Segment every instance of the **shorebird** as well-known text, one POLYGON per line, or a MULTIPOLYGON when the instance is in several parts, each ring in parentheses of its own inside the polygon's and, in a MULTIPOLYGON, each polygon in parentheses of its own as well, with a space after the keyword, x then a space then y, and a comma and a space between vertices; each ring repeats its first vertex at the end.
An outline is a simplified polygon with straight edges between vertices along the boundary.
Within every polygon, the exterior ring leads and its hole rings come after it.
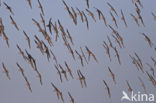
POLYGON ((14 13, 12 9, 9 5, 4 2, 3 2, 6 7, 6 9, 8 9, 13 16, 14 14, 14 13))
POLYGON ((4 72, 9 80, 11 80, 9 73, 5 66, 3 62, 2 61, 2 65, 4 72))
POLYGON ((109 87, 104 79, 103 81, 106 87, 105 88, 107 91, 109 98, 111 98, 111 95, 109 87))

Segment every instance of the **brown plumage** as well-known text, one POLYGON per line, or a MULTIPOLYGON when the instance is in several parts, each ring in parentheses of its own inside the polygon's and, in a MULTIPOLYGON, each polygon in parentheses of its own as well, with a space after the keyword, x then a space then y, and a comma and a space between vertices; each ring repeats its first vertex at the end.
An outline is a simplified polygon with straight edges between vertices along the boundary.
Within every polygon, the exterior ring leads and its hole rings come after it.
POLYGON ((11 15, 10 18, 12 23, 19 32, 19 29, 16 23, 12 17, 11 15))
POLYGON ((8 47, 9 48, 10 47, 9 43, 9 39, 5 33, 4 31, 3 34, 4 40, 5 40, 8 47))
POLYGON ((23 32, 25 36, 28 43, 29 48, 31 48, 30 39, 24 30, 23 31, 23 32))
POLYGON ((66 72, 60 64, 59 65, 60 70, 61 68, 61 72, 64 76, 67 81, 68 81, 67 75, 66 72))
POLYGON ((66 61, 64 62, 66 67, 66 68, 68 72, 72 78, 73 80, 74 78, 72 72, 68 65, 66 61))
POLYGON ((4 72, 9 80, 11 80, 9 73, 5 66, 3 62, 2 61, 2 65, 4 72))
POLYGON ((145 39, 148 43, 151 48, 153 46, 153 44, 148 36, 144 33, 141 34, 145 37, 145 39))
POLYGON ((138 26, 139 28, 140 25, 137 18, 132 14, 129 15, 131 15, 133 19, 136 23, 138 26))
POLYGON ((68 94, 70 98, 70 103, 74 103, 74 99, 71 95, 69 91, 68 94))
POLYGON ((6 9, 8 9, 11 14, 14 15, 14 13, 12 9, 9 5, 4 2, 3 2, 6 7, 6 9))
POLYGON ((128 27, 127 23, 125 19, 125 17, 122 10, 121 11, 121 20, 123 20, 126 27, 128 27))
POLYGON ((88 62, 84 53, 81 47, 80 48, 82 55, 82 56, 85 60, 88 65, 88 62))
POLYGON ((91 55, 98 64, 98 61, 95 55, 91 52, 87 46, 84 47, 86 48, 88 55, 88 61, 90 61, 90 60, 91 55))
POLYGON ((111 8, 111 12, 112 11, 118 16, 117 12, 116 11, 113 6, 109 3, 107 1, 107 5, 111 8))
POLYGON ((105 80, 103 80, 104 84, 105 84, 105 88, 107 91, 109 98, 111 98, 110 88, 109 87, 105 80))
POLYGON ((127 79, 126 82, 128 86, 128 91, 131 92, 133 91, 127 79))
POLYGON ((94 13, 87 9, 85 10, 88 12, 88 16, 89 14, 96 23, 96 20, 94 14, 94 13))
POLYGON ((75 50, 76 54, 77 54, 79 59, 80 59, 82 67, 83 66, 84 66, 83 60, 81 55, 79 54, 77 50, 75 50))
POLYGON ((39 0, 38 0, 39 8, 40 8, 43 15, 44 15, 44 11, 42 6, 39 0))
POLYGON ((31 9, 32 9, 32 7, 31 0, 27 0, 28 3, 31 9))
POLYGON ((110 68, 109 66, 108 69, 113 80, 116 85, 116 83, 115 75, 110 68))
POLYGON ((57 65, 54 65, 56 70, 57 70, 57 73, 59 76, 61 83, 63 82, 61 73, 58 68, 57 65))

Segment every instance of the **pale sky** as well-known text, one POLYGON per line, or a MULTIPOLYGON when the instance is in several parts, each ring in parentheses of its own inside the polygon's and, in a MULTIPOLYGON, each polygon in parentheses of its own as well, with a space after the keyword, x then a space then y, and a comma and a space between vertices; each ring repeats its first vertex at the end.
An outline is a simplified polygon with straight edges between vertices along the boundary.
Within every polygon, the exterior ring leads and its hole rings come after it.
MULTIPOLYGON (((69 7, 78 8, 82 11, 83 10, 87 16, 89 24, 89 30, 87 30, 86 24, 81 22, 80 16, 78 14, 78 23, 76 26, 69 16, 61 0, 40 0, 45 13, 44 17, 47 25, 50 18, 52 18, 53 23, 59 19, 65 29, 68 29, 73 39, 75 45, 71 47, 74 51, 76 50, 81 53, 80 46, 82 47, 87 57, 89 57, 84 47, 87 46, 95 54, 99 62, 97 64, 92 57, 87 65, 84 61, 85 66, 83 68, 81 65, 77 55, 75 53, 76 60, 75 62, 64 45, 62 39, 60 31, 59 33, 60 37, 56 43, 54 30, 52 35, 48 32, 54 44, 51 48, 38 30, 37 26, 33 23, 32 18, 38 21, 42 26, 40 16, 41 10, 39 9, 37 0, 31 0, 32 4, 32 8, 31 10, 26 0, 1 0, 2 3, 0 7, 0 16, 3 21, 5 31, 9 39, 10 48, 8 48, 4 39, 0 36, 0 64, 3 62, 8 70, 11 80, 8 79, 3 71, 2 65, 0 65, 0 102, 1 103, 62 103, 62 101, 57 99, 57 96, 51 84, 51 82, 55 84, 58 89, 63 93, 65 103, 70 103, 70 99, 68 95, 68 91, 70 92, 76 103, 121 103, 122 91, 125 91, 130 94, 126 82, 128 80, 134 92, 138 92, 145 93, 138 78, 138 76, 142 78, 147 90, 147 94, 154 94, 156 97, 156 91, 146 74, 139 71, 137 69, 129 56, 129 54, 133 56, 135 51, 142 60, 144 66, 144 70, 152 74, 152 73, 146 63, 148 63, 154 67, 151 59, 151 56, 156 59, 156 51, 153 46, 151 49, 144 37, 141 33, 146 33, 151 40, 156 46, 156 20, 153 19, 151 12, 156 13, 156 0, 141 0, 143 8, 139 6, 145 24, 145 28, 140 22, 140 27, 138 27, 130 15, 130 13, 136 15, 135 6, 131 0, 89 0, 90 7, 89 10, 93 12, 96 19, 96 23, 86 12, 87 5, 85 0, 65 0, 65 1, 69 7), (43 56, 37 47, 34 41, 34 35, 36 35, 48 45, 48 48, 52 50, 56 56, 59 64, 61 64, 65 69, 64 61, 67 62, 73 73, 74 79, 67 75, 70 81, 66 81, 63 76, 63 83, 60 82, 57 72, 53 64, 56 64, 51 57, 50 62, 49 63, 45 53, 43 56), (41 73, 43 81, 43 85, 41 86, 36 73, 28 63, 18 53, 16 46, 17 43, 24 51, 26 49, 36 60, 38 71, 41 73), (93 7, 100 9, 106 18, 108 24, 112 26, 123 37, 125 48, 120 49, 120 48, 111 36, 112 32, 110 28, 104 25, 103 21, 99 20, 97 12, 93 7), (114 46, 116 46, 120 56, 121 62, 120 66, 118 62, 113 49, 111 47, 110 52, 112 61, 110 62, 105 50, 102 45, 105 40, 108 44, 107 35, 109 36, 114 46), (17 61, 23 68, 32 88, 32 94, 27 87, 24 79, 16 66, 17 61), (110 8, 107 4, 108 1, 116 10, 119 16, 117 16, 113 13, 117 21, 118 28, 116 28, 110 15, 110 8), (77 69, 81 69, 82 74, 86 77, 87 87, 82 89, 77 73, 77 69), (23 34, 23 30, 27 33, 30 38, 32 47, 30 50, 23 34), (115 75, 117 83, 116 86, 114 83, 107 68, 109 66, 115 75), (108 97, 103 80, 105 80, 109 86, 111 94, 111 98, 108 97), (12 24, 11 25, 10 14, 16 22, 20 30, 18 32, 12 24), (121 15, 120 11, 122 8, 128 27, 126 28, 123 21, 121 19, 121 15), (3 3, 5 1, 12 9, 15 15, 13 15, 8 11, 3 3)), ((122 103, 128 103, 130 102, 124 101, 122 103)))

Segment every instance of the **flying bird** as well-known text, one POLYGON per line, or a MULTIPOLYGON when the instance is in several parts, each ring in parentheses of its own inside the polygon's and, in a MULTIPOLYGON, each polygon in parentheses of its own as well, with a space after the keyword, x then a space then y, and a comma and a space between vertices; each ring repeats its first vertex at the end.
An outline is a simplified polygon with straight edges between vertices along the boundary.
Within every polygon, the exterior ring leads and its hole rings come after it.
POLYGON ((23 31, 23 32, 26 37, 26 39, 28 43, 29 48, 31 48, 30 39, 24 30, 23 31))
POLYGON ((19 29, 16 23, 12 17, 11 15, 10 18, 12 23, 19 32, 19 29))
POLYGON ((27 0, 28 3, 31 9, 32 9, 32 5, 31 0, 27 0))
POLYGON ((128 27, 127 23, 125 19, 125 17, 122 10, 121 11, 121 17, 122 15, 121 20, 123 20, 126 27, 128 27))
POLYGON ((3 2, 6 7, 6 9, 8 9, 13 16, 14 14, 14 13, 12 9, 9 5, 4 2, 3 2))
POLYGON ((5 66, 3 62, 2 61, 2 65, 4 72, 9 80, 11 80, 9 73, 5 66))
POLYGON ((40 0, 38 0, 39 8, 40 8, 43 15, 44 15, 44 11, 42 6, 40 2, 40 0))
POLYGON ((105 88, 107 91, 109 98, 111 98, 110 88, 109 87, 105 80, 103 80, 104 84, 105 84, 105 88))

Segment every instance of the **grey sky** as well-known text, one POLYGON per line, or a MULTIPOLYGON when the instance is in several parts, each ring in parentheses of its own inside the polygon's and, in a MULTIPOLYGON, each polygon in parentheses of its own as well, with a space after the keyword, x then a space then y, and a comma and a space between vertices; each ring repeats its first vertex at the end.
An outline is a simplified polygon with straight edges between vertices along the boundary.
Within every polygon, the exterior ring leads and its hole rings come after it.
MULTIPOLYGON (((51 17, 53 23, 59 19, 64 27, 68 29, 72 37, 75 44, 72 48, 76 50, 80 51, 79 47, 81 46, 85 52, 86 56, 88 56, 85 50, 86 44, 90 50, 95 54, 99 62, 100 63, 96 63, 92 57, 88 65, 85 62, 85 66, 83 68, 81 65, 77 55, 76 55, 76 61, 73 60, 67 49, 64 45, 60 34, 59 40, 55 43, 55 34, 53 31, 52 37, 49 32, 48 32, 52 39, 54 46, 50 47, 48 43, 44 39, 41 33, 38 32, 38 29, 34 23, 33 24, 32 17, 36 20, 41 24, 40 11, 37 0, 32 0, 32 8, 31 10, 26 0, 1 0, 2 4, 0 8, 0 16, 3 20, 3 23, 5 27, 5 31, 9 39, 10 47, 9 49, 1 36, 0 38, 0 64, 3 62, 8 70, 11 78, 9 81, 6 76, 3 72, 2 65, 0 65, 0 99, 0 103, 47 103, 62 103, 62 101, 58 100, 55 92, 50 83, 53 82, 63 93, 65 103, 69 103, 70 100, 68 94, 68 90, 75 100, 75 103, 121 103, 122 92, 124 89, 128 94, 128 87, 125 80, 128 80, 134 91, 144 93, 144 91, 137 77, 140 76, 144 82, 147 89, 147 93, 153 93, 156 97, 156 92, 155 88, 149 80, 145 73, 144 74, 136 68, 128 54, 135 56, 134 55, 134 51, 138 54, 144 63, 145 71, 151 72, 149 68, 145 63, 150 63, 153 67, 153 63, 150 58, 152 55, 156 60, 156 52, 154 48, 150 48, 148 44, 140 33, 144 33, 148 35, 152 42, 156 45, 156 21, 154 21, 151 12, 153 12, 156 14, 155 0, 141 0, 144 7, 140 10, 145 24, 144 28, 140 22, 140 27, 137 26, 135 22, 130 15, 130 13, 136 15, 135 8, 134 4, 129 0, 89 0, 90 6, 89 10, 91 10, 95 15, 97 22, 94 22, 92 18, 87 15, 89 23, 89 30, 87 30, 86 24, 81 22, 79 15, 78 18, 78 23, 76 27, 72 20, 69 16, 61 0, 40 0, 44 10, 45 14, 44 19, 45 17, 46 25, 51 17), (49 63, 45 55, 42 55, 34 42, 34 35, 37 35, 40 39, 44 41, 57 57, 59 63, 65 68, 64 61, 66 61, 72 70, 75 79, 71 79, 68 74, 69 80, 70 81, 66 81, 63 77, 63 83, 60 82, 59 77, 55 68, 54 67, 54 62, 52 58, 51 58, 49 63), (18 54, 18 51, 16 47, 17 43, 24 51, 24 49, 28 50, 36 60, 38 69, 42 76, 43 80, 43 85, 41 86, 38 79, 36 74, 28 63, 23 60, 22 56, 18 54), (109 27, 106 27, 103 22, 98 20, 98 16, 96 11, 93 7, 99 8, 103 13, 107 20, 107 23, 117 30, 123 38, 125 44, 125 48, 120 49, 120 48, 111 36, 112 32, 109 27), (110 62, 105 50, 102 45, 105 40, 108 44, 107 35, 110 37, 112 42, 116 46, 120 56, 121 60, 121 66, 118 62, 113 49, 110 49, 112 61, 110 62), (8 11, 3 4, 4 1, 11 7, 15 14, 13 17, 20 29, 18 32, 11 23, 9 16, 12 14, 8 11), (17 61, 23 68, 32 88, 32 94, 28 89, 24 80, 16 65, 17 61), (117 20, 118 26, 118 30, 115 26, 109 13, 110 9, 106 2, 109 2, 116 10, 119 16, 118 17, 113 14, 117 20), (87 88, 81 88, 80 82, 78 79, 77 71, 79 68, 86 78, 87 88), (25 30, 31 40, 32 49, 29 49, 22 30, 25 30), (112 70, 116 77, 117 84, 115 86, 107 68, 109 66, 112 70), (121 19, 120 10, 123 10, 128 25, 127 29, 121 19), (111 94, 111 98, 108 97, 103 80, 107 82, 110 88, 111 94)), ((86 15, 88 13, 84 10, 87 8, 85 0, 65 0, 69 7, 78 8, 85 11, 86 15)), ((128 103, 126 100, 122 103, 128 103)))

